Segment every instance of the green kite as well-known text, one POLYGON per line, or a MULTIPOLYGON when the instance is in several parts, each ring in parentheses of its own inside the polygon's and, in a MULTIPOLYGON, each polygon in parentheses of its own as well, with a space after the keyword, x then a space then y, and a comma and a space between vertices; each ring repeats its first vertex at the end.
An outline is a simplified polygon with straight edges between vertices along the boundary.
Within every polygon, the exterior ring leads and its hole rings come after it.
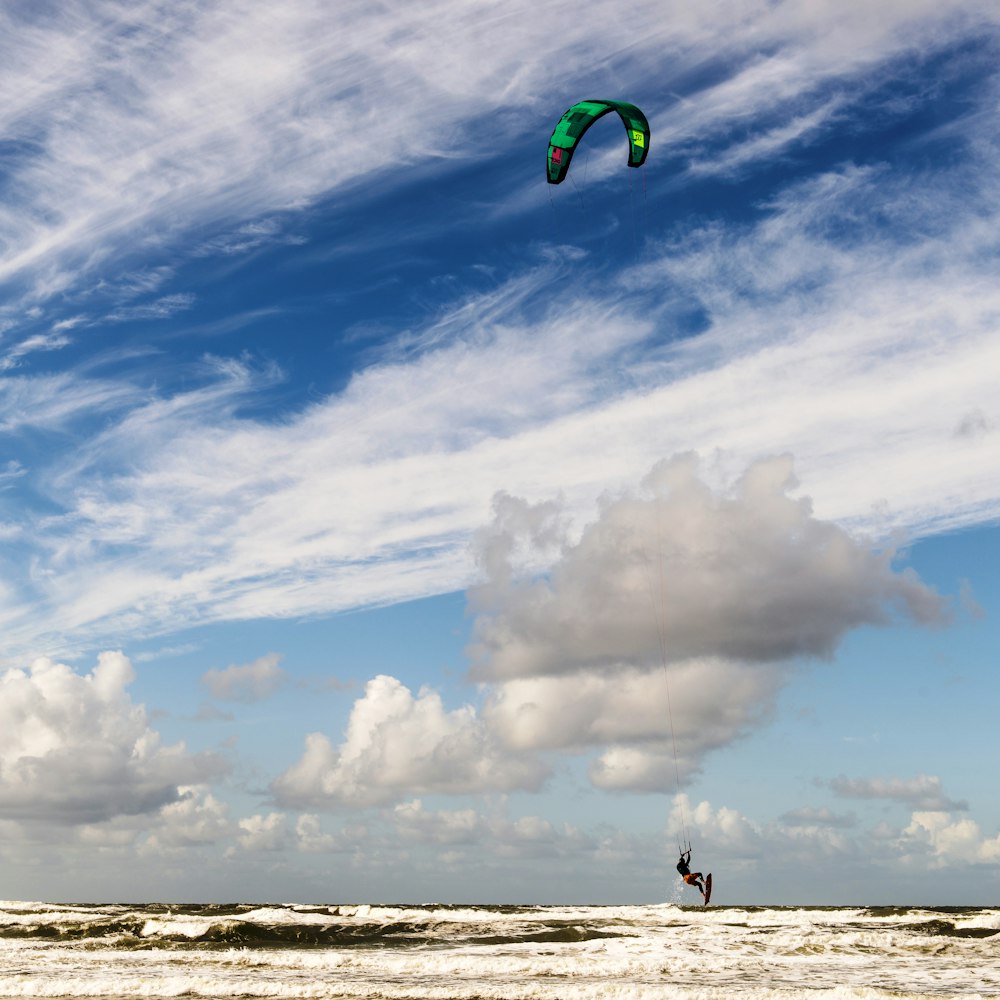
POLYGON ((649 149, 650 131, 647 119, 641 110, 633 104, 619 101, 587 100, 578 103, 567 110, 557 124, 550 139, 547 161, 547 179, 549 183, 558 184, 565 178, 574 152, 580 139, 595 121, 613 111, 618 113, 624 124, 629 142, 628 167, 639 167, 644 163, 649 149))

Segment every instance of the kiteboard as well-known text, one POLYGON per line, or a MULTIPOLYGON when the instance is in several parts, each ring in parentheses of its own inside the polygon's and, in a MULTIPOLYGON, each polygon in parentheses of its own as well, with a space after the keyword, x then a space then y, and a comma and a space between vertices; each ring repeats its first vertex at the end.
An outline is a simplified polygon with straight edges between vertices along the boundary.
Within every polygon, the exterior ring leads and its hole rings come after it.
POLYGON ((712 874, 708 873, 705 878, 704 905, 708 905, 710 901, 712 889, 712 874))

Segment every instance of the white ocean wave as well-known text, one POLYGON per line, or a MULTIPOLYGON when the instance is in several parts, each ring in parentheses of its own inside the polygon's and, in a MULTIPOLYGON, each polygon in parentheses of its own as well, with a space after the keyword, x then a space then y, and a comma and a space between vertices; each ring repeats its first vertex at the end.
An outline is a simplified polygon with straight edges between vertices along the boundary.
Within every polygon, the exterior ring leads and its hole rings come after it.
POLYGON ((994 958, 1000 934, 1000 908, 832 907, 554 906, 226 905, 61 906, 8 902, 0 904, 0 997, 98 998, 105 1000, 178 997, 213 998, 382 998, 386 1000, 629 1000, 817 997, 868 1000, 892 997, 980 997, 1000 995, 1000 972, 994 958))

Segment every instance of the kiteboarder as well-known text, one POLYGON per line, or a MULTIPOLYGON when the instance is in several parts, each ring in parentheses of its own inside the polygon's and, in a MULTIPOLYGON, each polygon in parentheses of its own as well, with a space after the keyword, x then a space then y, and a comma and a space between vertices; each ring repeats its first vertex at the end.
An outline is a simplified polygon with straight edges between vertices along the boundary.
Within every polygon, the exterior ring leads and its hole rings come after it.
POLYGON ((704 898, 705 896, 705 889, 700 880, 704 877, 701 872, 692 873, 689 866, 691 854, 691 849, 689 848, 681 854, 676 869, 682 877, 684 882, 697 888, 704 898))

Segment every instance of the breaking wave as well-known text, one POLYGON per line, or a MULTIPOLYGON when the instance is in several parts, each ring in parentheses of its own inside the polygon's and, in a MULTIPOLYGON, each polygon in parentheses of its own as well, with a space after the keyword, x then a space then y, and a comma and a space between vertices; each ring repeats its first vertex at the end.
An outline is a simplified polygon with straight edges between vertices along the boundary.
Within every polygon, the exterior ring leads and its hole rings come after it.
POLYGON ((1000 969, 995 960, 1000 937, 1000 908, 649 906, 523 906, 219 904, 53 905, 38 903, 0 903, 0 997, 93 998, 97 1000, 131 1000, 138 997, 279 998, 414 1000, 566 1000, 681 1000, 738 996, 759 1000, 799 996, 861 999, 1000 996, 1000 969))

